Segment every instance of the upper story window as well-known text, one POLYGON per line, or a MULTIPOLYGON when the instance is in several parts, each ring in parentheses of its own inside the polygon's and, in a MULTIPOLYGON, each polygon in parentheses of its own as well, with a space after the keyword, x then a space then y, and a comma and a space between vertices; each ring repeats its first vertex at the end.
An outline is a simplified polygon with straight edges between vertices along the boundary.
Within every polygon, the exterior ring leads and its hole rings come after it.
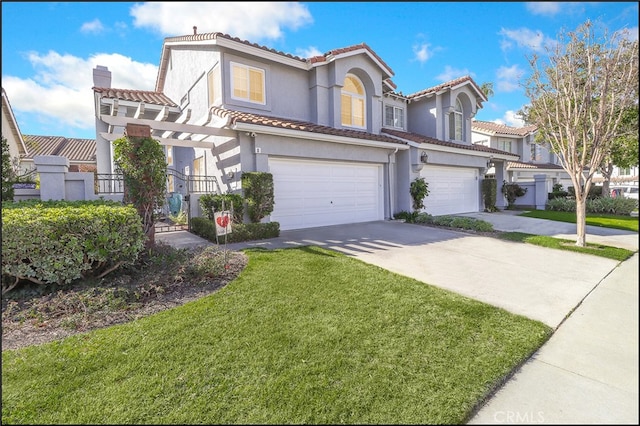
POLYGON ((217 65, 207 73, 208 99, 208 104, 209 106, 220 103, 221 99, 221 86, 220 67, 221 66, 217 65))
POLYGON ((265 71, 262 69, 231 62, 231 74, 232 98, 252 103, 265 104, 265 71))
POLYGON ((457 98, 454 110, 450 115, 449 126, 450 139, 461 141, 463 140, 463 111, 461 102, 457 98))
POLYGON ((498 139, 498 149, 504 151, 508 152, 512 152, 512 141, 509 139, 498 139))
POLYGON ((363 128, 365 127, 365 94, 364 87, 358 78, 353 75, 348 74, 345 79, 341 94, 341 123, 345 126, 363 128))
POLYGON ((535 143, 531 143, 531 160, 534 161, 541 161, 542 159, 542 151, 541 147, 537 144, 535 143))
POLYGON ((404 109, 397 107, 386 105, 385 108, 385 126, 388 126, 396 128, 403 129, 404 127, 404 109))

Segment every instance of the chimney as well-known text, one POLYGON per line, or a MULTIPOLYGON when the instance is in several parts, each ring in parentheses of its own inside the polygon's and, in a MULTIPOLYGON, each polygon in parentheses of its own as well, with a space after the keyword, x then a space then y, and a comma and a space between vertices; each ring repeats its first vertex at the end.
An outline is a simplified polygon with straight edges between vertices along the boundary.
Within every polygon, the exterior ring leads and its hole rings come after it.
POLYGON ((94 87, 111 88, 111 73, 106 66, 97 65, 93 70, 93 81, 94 87))
POLYGON ((197 35, 197 26, 193 26, 193 35, 197 35))

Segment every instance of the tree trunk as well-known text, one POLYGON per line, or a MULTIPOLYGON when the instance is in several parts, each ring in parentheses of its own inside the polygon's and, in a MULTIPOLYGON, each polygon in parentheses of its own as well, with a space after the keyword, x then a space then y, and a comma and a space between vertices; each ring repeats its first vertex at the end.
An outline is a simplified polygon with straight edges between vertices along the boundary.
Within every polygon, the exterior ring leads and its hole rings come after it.
POLYGON ((576 246, 583 247, 587 246, 586 245, 586 194, 582 194, 578 197, 576 193, 576 233, 577 235, 576 246))
POLYGON ((606 167, 601 170, 603 177, 603 183, 602 196, 605 197, 609 197, 611 196, 610 189, 610 181, 613 170, 614 165, 610 162, 608 162, 606 167))
POLYGON ((143 228, 144 232, 147 237, 145 245, 147 249, 152 248, 155 244, 155 227, 153 211, 153 204, 146 203, 138 207, 139 208, 138 212, 142 218, 143 224, 143 228))

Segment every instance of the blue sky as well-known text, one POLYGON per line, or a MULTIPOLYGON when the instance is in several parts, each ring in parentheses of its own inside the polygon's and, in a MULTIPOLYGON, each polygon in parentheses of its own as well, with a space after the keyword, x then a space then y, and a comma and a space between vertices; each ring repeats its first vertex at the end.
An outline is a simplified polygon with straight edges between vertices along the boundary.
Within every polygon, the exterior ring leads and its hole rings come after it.
POLYGON ((574 30, 588 19, 601 22, 612 32, 626 27, 634 39, 638 39, 638 2, 272 2, 79 2, 24 2, 2 1, 2 81, 22 134, 90 138, 95 138, 92 84, 92 69, 97 65, 107 66, 112 73, 112 87, 153 91, 164 38, 192 34, 194 24, 200 33, 219 31, 290 54, 306 57, 364 42, 372 48, 396 74, 392 79, 401 93, 410 94, 468 74, 479 84, 492 81, 495 93, 478 113, 476 119, 518 126, 522 124, 516 114, 528 101, 518 83, 530 73, 527 58, 555 39, 560 30, 574 30))

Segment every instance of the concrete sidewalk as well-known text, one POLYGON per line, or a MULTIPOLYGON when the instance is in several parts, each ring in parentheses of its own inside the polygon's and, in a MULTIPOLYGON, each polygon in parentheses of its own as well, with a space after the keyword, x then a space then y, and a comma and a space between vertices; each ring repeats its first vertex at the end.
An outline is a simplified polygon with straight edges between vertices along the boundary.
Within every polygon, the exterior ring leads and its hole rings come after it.
POLYGON ((603 279, 600 283, 556 331, 550 339, 496 394, 472 419, 468 424, 530 424, 534 423, 557 424, 639 424, 638 317, 639 308, 638 295, 638 252, 632 258, 624 262, 603 279))

